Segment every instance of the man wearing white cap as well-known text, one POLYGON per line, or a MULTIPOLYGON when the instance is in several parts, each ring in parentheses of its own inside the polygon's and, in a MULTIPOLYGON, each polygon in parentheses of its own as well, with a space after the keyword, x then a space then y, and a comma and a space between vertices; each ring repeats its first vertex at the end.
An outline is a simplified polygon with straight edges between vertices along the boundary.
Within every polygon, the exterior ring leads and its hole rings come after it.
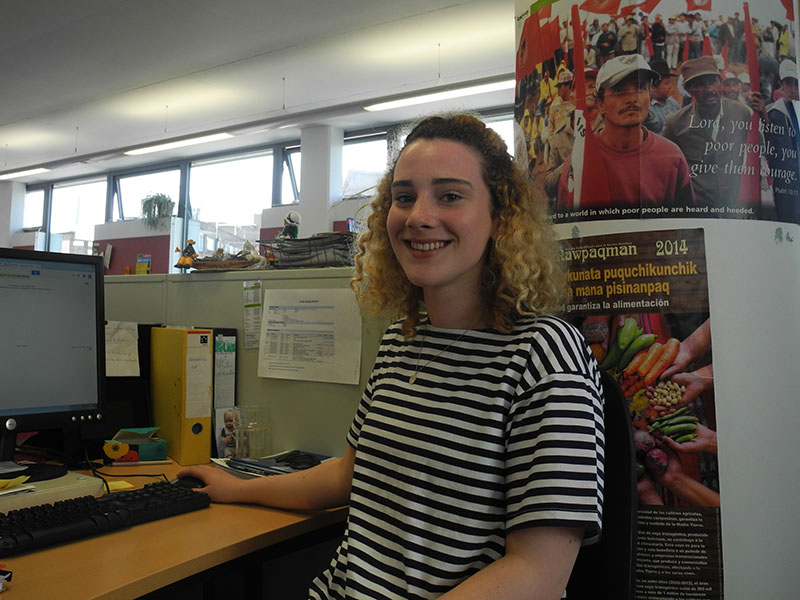
MULTIPOLYGON (((667 118, 661 134, 678 145, 686 158, 692 173, 692 181, 699 207, 737 207, 740 178, 732 169, 737 170, 744 162, 742 147, 746 143, 751 110, 744 104, 724 97, 721 77, 715 60, 708 56, 685 61, 681 66, 685 89, 693 98, 693 102, 667 118)), ((720 216, 709 211, 698 216, 720 216)), ((723 216, 732 216, 724 212, 723 216)))
POLYGON ((781 82, 781 91, 787 100, 800 100, 800 95, 798 92, 798 71, 796 63, 792 60, 786 59, 780 63, 779 70, 779 75, 781 82))
POLYGON ((722 80, 723 93, 724 97, 736 101, 740 101, 740 96, 742 89, 742 81, 733 73, 729 71, 722 74, 723 82, 722 80))
POLYGON ((676 19, 675 15, 668 17, 668 22, 665 28, 666 34, 666 38, 665 42, 666 46, 666 59, 667 63, 671 69, 677 68, 680 42, 680 31, 676 19))
MULTIPOLYGON (((639 53, 614 58, 605 63, 597 75, 597 104, 604 121, 603 129, 597 134, 597 144, 586 145, 584 163, 600 160, 604 167, 611 205, 617 207, 640 207, 669 206, 684 207, 695 203, 687 163, 677 146, 642 126, 649 112, 651 83, 660 77, 639 53)), ((569 202, 570 177, 578 176, 565 166, 559 186, 558 209, 566 211, 570 209, 569 202)), ((581 186, 587 190, 604 182, 583 181, 581 186)), ((581 207, 591 204, 591 194, 581 197, 581 207)))
POLYGON ((781 80, 781 91, 785 96, 766 107, 768 122, 764 128, 765 140, 773 145, 775 150, 768 155, 768 161, 773 184, 773 190, 777 220, 785 222, 800 223, 800 185, 798 181, 798 173, 800 148, 798 148, 798 121, 796 112, 792 101, 800 99, 798 92, 798 73, 797 66, 792 60, 786 59, 780 63, 779 72, 781 80))

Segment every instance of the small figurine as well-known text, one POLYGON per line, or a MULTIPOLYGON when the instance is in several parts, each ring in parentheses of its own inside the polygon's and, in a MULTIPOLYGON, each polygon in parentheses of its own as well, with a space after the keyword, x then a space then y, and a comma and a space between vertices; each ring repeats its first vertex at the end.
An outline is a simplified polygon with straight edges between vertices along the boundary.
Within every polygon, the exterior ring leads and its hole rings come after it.
POLYGON ((180 248, 176 248, 175 252, 180 252, 181 254, 177 262, 174 266, 177 268, 186 269, 191 268, 193 261, 198 255, 193 246, 196 242, 188 238, 186 247, 182 250, 180 248))
POLYGON ((12 580, 12 572, 4 569, 5 565, 0 565, 0 593, 7 591, 7 588, 4 587, 5 582, 12 580))
POLYGON ((278 238, 290 238, 294 239, 298 237, 299 229, 301 218, 299 213, 295 211, 290 211, 284 219, 284 226, 281 232, 278 236, 278 238))

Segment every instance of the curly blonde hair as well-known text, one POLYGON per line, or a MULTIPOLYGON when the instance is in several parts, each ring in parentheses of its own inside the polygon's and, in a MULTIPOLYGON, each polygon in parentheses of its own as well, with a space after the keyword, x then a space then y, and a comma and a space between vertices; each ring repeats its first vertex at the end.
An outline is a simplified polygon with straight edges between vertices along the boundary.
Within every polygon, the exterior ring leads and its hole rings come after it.
MULTIPOLYGON (((514 162, 500 136, 478 119, 469 114, 430 117, 420 122, 407 137, 404 148, 416 140, 444 139, 459 142, 477 151, 481 159, 484 180, 490 192, 493 217, 497 219, 496 236, 489 243, 481 280, 481 288, 490 327, 502 332, 509 332, 519 317, 550 312, 560 307, 564 290, 564 273, 558 258, 558 244, 543 203, 535 200, 529 178, 514 162)), ((368 229, 358 239, 358 251, 355 257, 355 275, 350 282, 365 312, 393 319, 404 316, 403 331, 407 338, 414 337, 423 309, 422 289, 409 281, 394 254, 386 228, 387 216, 392 203, 391 188, 396 161, 381 180, 367 221, 368 229)))

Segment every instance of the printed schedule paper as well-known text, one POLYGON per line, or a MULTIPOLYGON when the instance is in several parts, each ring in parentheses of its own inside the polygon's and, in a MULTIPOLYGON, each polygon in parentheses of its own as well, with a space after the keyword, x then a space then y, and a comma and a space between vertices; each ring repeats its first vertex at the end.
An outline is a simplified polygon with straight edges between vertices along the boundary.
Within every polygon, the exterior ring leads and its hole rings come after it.
POLYGON ((351 384, 359 384, 361 346, 361 318, 353 291, 347 289, 315 290, 268 290, 265 295, 261 326, 258 373, 259 377, 268 377, 351 384))

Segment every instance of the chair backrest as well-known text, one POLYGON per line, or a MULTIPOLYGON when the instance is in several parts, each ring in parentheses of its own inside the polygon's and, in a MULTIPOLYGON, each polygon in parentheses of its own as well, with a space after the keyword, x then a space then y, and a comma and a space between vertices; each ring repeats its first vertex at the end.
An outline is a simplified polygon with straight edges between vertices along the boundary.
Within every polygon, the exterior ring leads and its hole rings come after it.
POLYGON ((632 600, 634 595, 637 518, 637 505, 635 455, 631 421, 627 402, 614 378, 603 371, 602 382, 605 399, 604 410, 604 423, 605 445, 602 533, 599 543, 581 548, 567 586, 566 600, 632 600))

